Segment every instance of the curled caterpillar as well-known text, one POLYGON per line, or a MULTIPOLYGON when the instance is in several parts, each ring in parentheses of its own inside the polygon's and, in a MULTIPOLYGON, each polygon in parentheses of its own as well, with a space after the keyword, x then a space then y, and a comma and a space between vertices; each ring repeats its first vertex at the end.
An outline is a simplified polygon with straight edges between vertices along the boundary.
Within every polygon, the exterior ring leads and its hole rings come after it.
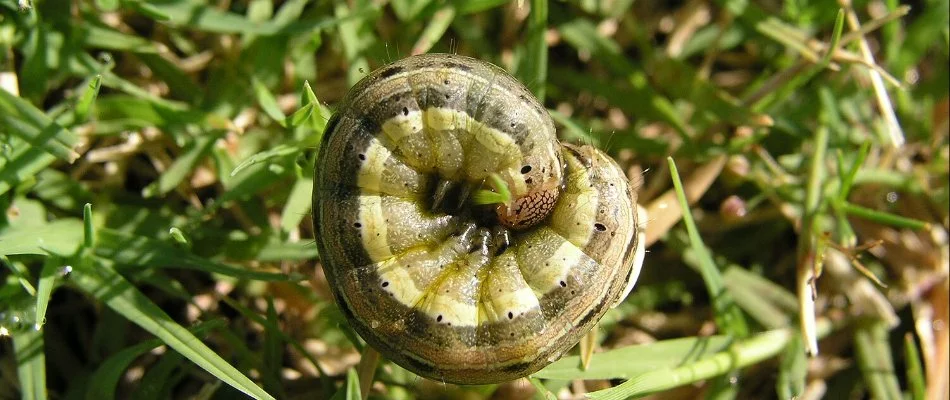
POLYGON ((410 57, 373 71, 350 90, 327 126, 316 162, 313 201, 315 235, 325 274, 340 308, 354 330, 380 353, 414 373, 439 381, 466 384, 496 383, 526 376, 553 362, 580 340, 610 307, 620 302, 635 284, 644 255, 635 194, 619 165, 597 148, 559 143, 550 115, 522 84, 495 65, 459 55, 430 54, 410 57), (491 188, 490 177, 497 176, 512 196, 507 203, 483 205, 472 201, 473 193, 491 188))

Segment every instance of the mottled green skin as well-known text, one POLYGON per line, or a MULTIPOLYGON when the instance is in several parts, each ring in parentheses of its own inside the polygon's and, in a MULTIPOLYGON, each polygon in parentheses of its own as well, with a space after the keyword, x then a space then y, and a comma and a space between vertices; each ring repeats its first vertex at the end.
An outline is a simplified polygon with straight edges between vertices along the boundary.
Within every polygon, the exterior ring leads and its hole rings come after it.
POLYGON ((316 238, 325 273, 340 307, 353 328, 372 346, 401 366, 433 380, 465 384, 502 382, 525 376, 554 361, 578 342, 619 298, 639 267, 632 268, 637 241, 635 196, 619 166, 598 149, 558 144, 550 117, 523 86, 498 67, 470 58, 454 55, 425 55, 407 58, 373 72, 350 90, 327 128, 316 164, 313 207, 316 238), (510 233, 510 246, 499 246, 493 208, 472 206, 468 201, 457 211, 450 207, 433 209, 432 194, 439 182, 448 181, 476 189, 492 171, 504 177, 516 199, 544 187, 561 187, 553 212, 538 225, 510 233), (449 116, 478 132, 437 131, 439 124, 424 125, 413 133, 418 140, 393 140, 409 130, 383 135, 383 125, 398 115, 412 115, 420 110, 430 110, 419 119, 449 116), (510 138, 516 146, 494 154, 476 143, 491 128, 498 137, 510 138), (452 159, 447 149, 459 150, 458 159, 452 159))

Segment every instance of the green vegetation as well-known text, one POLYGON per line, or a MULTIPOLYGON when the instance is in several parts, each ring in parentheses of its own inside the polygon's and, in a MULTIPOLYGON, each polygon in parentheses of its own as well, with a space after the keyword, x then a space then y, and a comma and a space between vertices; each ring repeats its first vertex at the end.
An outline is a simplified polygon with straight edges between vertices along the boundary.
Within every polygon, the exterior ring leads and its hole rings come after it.
POLYGON ((609 312, 597 331, 597 352, 585 370, 576 351, 526 380, 500 385, 460 387, 423 380, 383 359, 369 397, 553 398, 582 395, 610 400, 655 393, 682 398, 946 398, 948 374, 948 238, 950 199, 950 0, 922 0, 905 7, 895 0, 750 2, 737 0, 671 2, 620 0, 516 1, 308 0, 219 2, 112 0, 0 0, 0 301, 0 399, 217 398, 360 398, 359 355, 365 345, 346 325, 322 277, 309 214, 315 150, 332 110, 348 88, 373 68, 415 52, 452 52, 475 56, 512 70, 550 109, 564 140, 597 145, 615 156, 638 184, 641 203, 649 208, 648 253, 638 285, 624 303, 609 312))

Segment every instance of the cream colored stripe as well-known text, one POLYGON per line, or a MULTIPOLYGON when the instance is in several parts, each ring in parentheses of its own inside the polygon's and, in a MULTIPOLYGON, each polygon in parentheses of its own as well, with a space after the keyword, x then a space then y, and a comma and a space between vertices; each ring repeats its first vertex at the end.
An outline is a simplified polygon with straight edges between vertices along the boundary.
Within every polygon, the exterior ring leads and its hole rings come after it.
POLYGON ((487 301, 482 301, 485 306, 484 311, 484 318, 479 323, 487 322, 491 323, 498 322, 505 322, 513 319, 508 317, 508 313, 511 312, 514 318, 529 311, 540 307, 536 293, 529 287, 524 287, 513 292, 501 293, 490 293, 487 301))
MULTIPOLYGON (((509 134, 491 127, 469 116, 466 112, 444 107, 431 107, 424 112, 412 111, 407 114, 399 114, 383 122, 381 129, 387 138, 393 143, 399 146, 405 146, 407 140, 429 140, 424 132, 434 133, 452 131, 469 135, 459 139, 466 139, 463 143, 477 142, 481 147, 477 149, 468 148, 469 153, 485 151, 492 153, 491 158, 506 161, 505 170, 500 172, 513 187, 509 189, 514 193, 525 193, 527 186, 520 171, 520 163, 523 158, 520 147, 509 134), (515 161, 518 165, 510 164, 515 161)), ((469 154, 468 157, 485 157, 485 154, 469 154)), ((437 168, 437 165, 425 165, 429 168, 437 168)), ((440 159, 437 157, 427 158, 433 161, 440 159)))
POLYGON ((373 262, 379 262, 387 260, 393 257, 393 255, 388 244, 388 229, 382 209, 382 198, 377 195, 361 195, 359 198, 359 216, 356 222, 360 224, 362 242, 364 248, 373 262))
POLYGON ((581 259, 588 257, 576 246, 572 242, 564 241, 558 249, 546 260, 543 267, 537 269, 534 275, 526 279, 534 293, 536 298, 541 298, 553 288, 559 286, 561 281, 565 281, 571 269, 578 265, 581 259))
POLYGON ((551 227, 559 234, 579 248, 585 248, 591 238, 599 204, 600 197, 590 178, 589 169, 576 158, 568 153, 565 158, 568 165, 568 170, 572 172, 567 176, 568 182, 565 190, 562 194, 553 213, 551 227))
POLYGON ((424 293, 416 287, 415 282, 405 265, 396 258, 394 258, 377 264, 377 271, 380 278, 379 286, 382 290, 393 295, 396 300, 408 307, 413 307, 422 297, 424 293))
POLYGON ((417 109, 406 114, 399 114, 387 120, 382 124, 381 129, 393 143, 398 143, 405 138, 409 136, 413 136, 422 133, 423 125, 423 117, 422 112, 417 109))
POLYGON ((358 172, 357 181, 360 188, 366 189, 378 192, 381 190, 382 176, 385 170, 385 163, 392 155, 390 151, 380 143, 378 139, 373 138, 363 153, 365 160, 361 160, 361 166, 358 172))
POLYGON ((439 294, 436 290, 436 293, 430 297, 430 302, 424 312, 439 323, 450 324, 453 326, 468 327, 473 327, 477 325, 477 308, 475 304, 468 304, 456 301, 452 296, 439 294))

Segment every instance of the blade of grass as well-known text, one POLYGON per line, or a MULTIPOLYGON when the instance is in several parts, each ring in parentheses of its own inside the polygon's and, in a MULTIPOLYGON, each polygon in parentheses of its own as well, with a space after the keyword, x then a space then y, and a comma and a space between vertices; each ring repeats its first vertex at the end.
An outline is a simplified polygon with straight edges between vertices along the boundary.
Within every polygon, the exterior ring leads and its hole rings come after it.
POLYGON ((85 121, 88 117, 92 105, 98 94, 101 87, 101 83, 102 75, 97 75, 92 78, 86 86, 77 102, 75 110, 75 121, 85 121))
POLYGON ((21 263, 13 262, 4 255, 0 254, 0 263, 6 266, 10 270, 12 275, 15 276, 22 288, 31 296, 36 296, 36 290, 30 281, 32 281, 30 271, 21 263))
MULTIPOLYGON (((872 68, 867 71, 870 77, 880 113, 883 116, 886 123, 887 143, 894 148, 899 148, 903 146, 905 142, 904 132, 898 120, 882 77, 881 73, 872 68)), ((870 65, 875 65, 874 57, 870 46, 865 38, 861 37, 858 41, 858 47, 864 60, 870 65)), ((846 12, 847 20, 852 30, 856 31, 860 30, 861 25, 856 14, 853 9, 849 8, 846 12)), ((831 48, 834 49, 834 41, 831 48)))
POLYGON ((546 38, 548 19, 548 0, 531 0, 530 11, 526 26, 526 30, 518 66, 515 75, 520 81, 526 83, 538 100, 544 105, 546 93, 548 54, 546 38))
POLYGON ((412 48, 411 54, 416 55, 429 52, 436 43, 441 39, 456 16, 456 11, 454 6, 450 4, 446 4, 434 13, 423 31, 412 48))
POLYGON ((290 232, 297 228, 305 216, 309 214, 311 205, 311 199, 313 188, 313 178, 310 172, 305 172, 295 182, 285 203, 281 214, 280 227, 283 232, 290 232))
POLYGON ((854 340, 858 364, 872 397, 876 399, 901 399, 902 397, 892 359, 890 348, 888 344, 888 330, 886 322, 878 320, 863 322, 854 333, 854 340))
MULTIPOLYGON (((676 367, 659 368, 639 375, 615 387, 588 393, 589 398, 597 400, 620 400, 658 392, 719 376, 744 367, 755 364, 775 356, 783 350, 796 333, 796 329, 786 328, 762 333, 736 343, 725 350, 708 357, 676 367)), ((825 319, 819 322, 819 332, 823 337, 833 329, 831 323, 825 319)))
POLYGON ((259 105, 266 115, 282 126, 286 127, 286 117, 281 110, 275 97, 266 86, 266 85, 256 78, 252 78, 251 83, 259 105))
POLYGON ((184 372, 184 358, 180 353, 174 352, 166 352, 152 365, 147 369, 130 395, 129 398, 140 400, 159 400, 171 398, 173 393, 172 389, 180 382, 184 372))
POLYGON ((217 139, 217 134, 206 133, 194 140, 189 149, 188 149, 176 159, 168 169, 162 173, 158 180, 145 187, 142 191, 142 196, 147 198, 165 194, 174 189, 193 171, 195 167, 208 153, 211 147, 217 139))
POLYGON ((99 242, 95 249, 95 255, 99 259, 136 269, 159 268, 171 267, 198 270, 243 279, 266 281, 279 281, 298 280, 302 278, 297 274, 287 274, 271 272, 250 270, 207 259, 185 251, 171 244, 141 236, 131 235, 103 228, 97 231, 99 242))
MULTIPOLYGON (((122 376, 134 360, 148 352, 162 345, 162 341, 158 339, 152 339, 127 347, 105 359, 93 373, 90 377, 85 397, 86 400, 111 399, 115 398, 117 385, 122 376)), ((201 336, 213 330, 224 328, 228 325, 222 319, 201 322, 190 329, 194 335, 201 336)))
MULTIPOLYGON (((716 323, 719 329, 723 332, 737 338, 745 337, 750 333, 743 315, 726 289, 723 282, 722 276, 709 251, 703 241, 689 211, 683 213, 683 222, 686 227, 690 240, 690 248, 697 258, 701 274, 714 307, 716 323)), ((690 209, 675 163, 671 156, 667 160, 670 170, 673 183, 680 206, 684 210, 690 209)))
POLYGON ((6 229, 0 235, 0 255, 30 254, 37 255, 47 255, 51 253, 62 255, 74 254, 82 240, 82 229, 81 222, 76 219, 59 219, 46 225, 31 227, 6 229))
POLYGON ((72 132, 58 125, 42 111, 23 99, 15 96, 5 90, 0 89, 0 128, 4 128, 8 133, 18 137, 35 147, 41 148, 50 154, 70 163, 79 158, 79 154, 73 150, 73 146, 77 143, 78 139, 72 132))
POLYGON ((804 345, 800 334, 790 337, 787 345, 782 355, 781 362, 779 368, 779 375, 776 384, 776 392, 779 398, 786 399, 800 398, 805 391, 806 386, 807 370, 808 363, 804 345))
POLYGON ((222 358, 185 328, 175 322, 153 302, 139 291, 121 275, 95 261, 93 264, 74 270, 69 282, 79 289, 105 304, 145 330, 159 338, 166 344, 214 376, 244 393, 257 399, 274 399, 271 396, 222 358))
MULTIPOLYGON (((814 300, 818 295, 812 291, 815 286, 814 280, 821 274, 819 261, 820 253, 817 249, 817 241, 815 229, 816 221, 820 211, 822 192, 822 184, 826 175, 824 162, 829 139, 829 132, 827 127, 823 124, 816 129, 814 141, 814 150, 811 156, 803 206, 803 212, 797 252, 797 285, 799 293, 800 312, 799 319, 808 353, 813 356, 818 355, 817 337, 815 323, 815 309, 814 300)), ((836 36, 840 36, 840 31, 844 13, 839 12, 835 27, 836 36)), ((825 117, 819 116, 820 121, 825 117)))
POLYGON ((910 391, 911 399, 916 400, 924 400, 926 397, 926 391, 925 378, 919 354, 912 333, 907 333, 904 337, 905 360, 907 364, 907 380, 910 391))
POLYGON ((599 379, 625 379, 654 370, 674 367, 695 362, 725 349, 734 341, 726 336, 710 336, 708 337, 691 337, 665 340, 652 343, 618 348, 593 354, 590 365, 587 369, 580 368, 580 356, 565 356, 531 376, 543 379, 565 380, 582 379, 590 380, 599 379), (638 360, 634 364, 631 360, 638 360))
POLYGON ((552 393, 547 389, 539 379, 532 377, 528 378, 529 383, 533 386, 535 390, 535 394, 534 398, 539 398, 545 400, 555 400, 558 398, 552 393))
POLYGON ((43 331, 34 329, 30 327, 19 332, 13 336, 13 349, 17 364, 17 376, 20 383, 20 388, 22 399, 27 400, 44 400, 48 398, 46 377, 45 356, 45 349, 43 331))
POLYGON ((889 213, 875 210, 845 202, 841 207, 844 212, 850 215, 858 217, 881 224, 900 228, 916 230, 929 230, 931 225, 926 222, 889 213))
POLYGON ((36 313, 34 329, 40 330, 45 323, 47 308, 49 301, 59 276, 59 271, 63 268, 62 261, 59 257, 47 257, 41 271, 37 289, 35 313, 36 313))

